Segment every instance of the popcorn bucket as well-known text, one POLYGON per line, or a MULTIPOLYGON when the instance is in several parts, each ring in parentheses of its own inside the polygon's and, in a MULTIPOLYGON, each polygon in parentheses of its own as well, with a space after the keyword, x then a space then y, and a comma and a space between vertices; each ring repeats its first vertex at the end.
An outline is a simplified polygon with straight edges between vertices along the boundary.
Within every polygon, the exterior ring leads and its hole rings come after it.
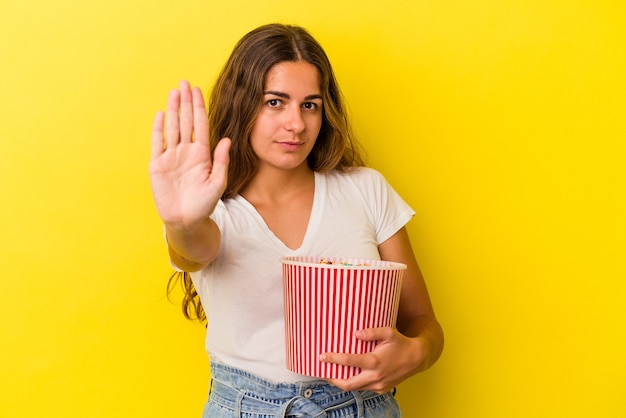
POLYGON ((360 368, 319 362, 319 355, 326 352, 359 354, 373 351, 377 341, 360 341, 355 336, 355 332, 360 329, 382 327, 395 327, 398 311, 402 277, 406 265, 387 261, 324 257, 282 257, 287 369, 293 372, 314 377, 346 379, 360 373, 360 368))

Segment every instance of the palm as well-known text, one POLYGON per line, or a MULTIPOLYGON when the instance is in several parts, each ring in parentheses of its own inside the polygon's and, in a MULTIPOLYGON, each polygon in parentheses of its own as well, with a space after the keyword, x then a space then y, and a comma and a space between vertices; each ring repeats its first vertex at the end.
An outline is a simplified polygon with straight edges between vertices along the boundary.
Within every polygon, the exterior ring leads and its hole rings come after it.
POLYGON ((208 137, 208 123, 204 104, 201 93, 196 89, 191 91, 187 83, 182 82, 180 92, 175 91, 170 94, 166 113, 159 112, 155 119, 152 140, 152 155, 150 163, 150 177, 153 194, 158 212, 164 222, 187 225, 202 221, 210 215, 225 189, 228 163, 228 141, 221 141, 216 150, 214 161, 212 161, 208 137))

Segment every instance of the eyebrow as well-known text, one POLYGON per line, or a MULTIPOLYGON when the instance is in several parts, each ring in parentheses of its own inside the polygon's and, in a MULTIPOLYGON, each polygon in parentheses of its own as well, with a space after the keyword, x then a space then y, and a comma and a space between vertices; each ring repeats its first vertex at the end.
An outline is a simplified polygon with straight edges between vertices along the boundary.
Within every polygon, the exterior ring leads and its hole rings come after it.
MULTIPOLYGON (((286 93, 277 91, 264 91, 263 95, 273 95, 287 99, 288 99, 292 98, 286 93)), ((311 95, 305 96, 305 100, 323 99, 321 98, 323 97, 319 94, 313 94, 311 95)))

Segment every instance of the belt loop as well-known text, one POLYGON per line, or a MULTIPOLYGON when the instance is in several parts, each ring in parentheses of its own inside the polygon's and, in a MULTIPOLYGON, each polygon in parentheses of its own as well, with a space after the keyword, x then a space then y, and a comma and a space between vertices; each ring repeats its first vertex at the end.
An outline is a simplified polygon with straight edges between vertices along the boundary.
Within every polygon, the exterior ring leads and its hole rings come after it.
POLYGON ((277 418, 286 418, 288 410, 298 399, 302 399, 302 396, 299 396, 299 395, 292 398, 288 401, 282 404, 275 416, 277 418))
POLYGON ((363 399, 361 393, 358 391, 351 391, 352 395, 354 396, 357 407, 357 417, 360 418, 364 418, 364 410, 363 399))
POLYGON ((286 402, 280 406, 280 408, 276 414, 276 418, 286 418, 287 416, 287 410, 293 405, 295 401, 302 398, 302 396, 294 396, 294 397, 290 399, 286 402))
POLYGON ((242 390, 240 390, 237 395, 235 403, 235 417, 241 417, 242 401, 247 392, 242 390))

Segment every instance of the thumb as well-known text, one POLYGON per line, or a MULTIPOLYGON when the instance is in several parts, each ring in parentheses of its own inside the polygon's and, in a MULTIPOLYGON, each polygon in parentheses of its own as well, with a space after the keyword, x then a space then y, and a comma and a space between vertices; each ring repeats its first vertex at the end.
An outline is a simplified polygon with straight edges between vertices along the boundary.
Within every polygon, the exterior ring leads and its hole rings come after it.
POLYGON ((226 178, 229 162, 229 152, 231 144, 230 138, 222 138, 218 143, 214 151, 213 160, 213 164, 211 172, 216 174, 219 176, 224 176, 224 180, 226 178))

